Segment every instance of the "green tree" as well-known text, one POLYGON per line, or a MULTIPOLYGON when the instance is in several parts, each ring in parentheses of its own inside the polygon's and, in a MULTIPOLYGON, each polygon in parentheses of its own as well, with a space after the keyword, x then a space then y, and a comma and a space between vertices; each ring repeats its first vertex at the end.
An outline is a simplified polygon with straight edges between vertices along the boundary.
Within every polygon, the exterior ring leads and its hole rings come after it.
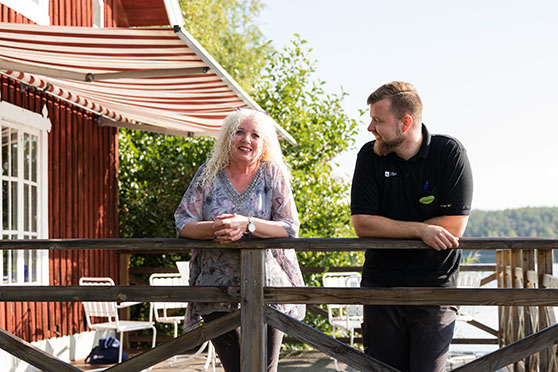
POLYGON ((530 207, 526 208, 522 208, 494 211, 472 210, 467 227, 464 236, 469 237, 554 237, 558 236, 558 207, 530 207))
MULTIPOLYGON (((334 157, 353 146, 357 122, 349 117, 342 107, 342 102, 347 93, 331 94, 324 90, 325 82, 314 77, 316 62, 310 58, 311 49, 306 48, 306 42, 295 34, 295 39, 281 50, 272 52, 256 87, 254 98, 271 116, 297 140, 296 146, 283 142, 283 150, 293 175, 292 187, 301 221, 300 237, 343 237, 354 236, 351 223, 348 196, 349 183, 333 175, 331 161, 334 157)), ((298 256, 302 266, 318 266, 327 268, 331 266, 357 266, 362 263, 362 252, 300 252, 298 256)), ((318 285, 322 274, 313 274, 305 277, 307 285, 318 285)))
POLYGON ((259 0, 180 0, 185 20, 185 27, 209 52, 225 69, 248 93, 252 93, 254 83, 259 80, 260 72, 265 64, 271 48, 257 25, 256 21, 264 5, 259 0))
MULTIPOLYGON (((249 88, 255 100, 298 141, 296 146, 283 142, 283 150, 293 176, 292 186, 301 221, 300 236, 305 237, 340 237, 353 236, 348 201, 348 182, 333 176, 331 162, 333 158, 353 145, 357 123, 347 115, 341 105, 346 93, 330 94, 324 90, 325 83, 314 77, 316 61, 310 58, 311 49, 305 47, 306 42, 297 36, 291 44, 278 51, 274 50, 264 38, 255 22, 262 5, 258 0, 182 0, 186 15, 186 28, 243 87, 249 88)), ((175 237, 173 213, 196 170, 206 159, 214 140, 207 138, 183 138, 132 131, 122 131, 120 139, 120 231, 122 237, 175 237)), ((362 253, 343 253, 301 252, 298 257, 302 266, 356 266, 362 263, 362 253)), ((133 255, 131 266, 173 266, 174 260, 183 258, 173 255, 133 255)), ((324 330, 325 320, 309 313, 307 321, 324 330)), ((319 285, 321 275, 313 274, 306 277, 306 285, 319 285)))

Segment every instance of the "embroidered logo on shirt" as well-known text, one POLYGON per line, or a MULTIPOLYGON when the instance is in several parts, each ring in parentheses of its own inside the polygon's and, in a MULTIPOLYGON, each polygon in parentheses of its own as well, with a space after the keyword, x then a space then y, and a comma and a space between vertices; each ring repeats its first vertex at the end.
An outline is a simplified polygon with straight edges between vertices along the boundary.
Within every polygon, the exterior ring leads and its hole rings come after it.
POLYGON ((434 195, 429 195, 431 196, 426 196, 419 199, 419 202, 426 205, 430 204, 434 201, 435 197, 434 195))
POLYGON ((397 173, 395 172, 389 171, 385 171, 385 176, 386 178, 391 177, 393 177, 397 175, 397 173))

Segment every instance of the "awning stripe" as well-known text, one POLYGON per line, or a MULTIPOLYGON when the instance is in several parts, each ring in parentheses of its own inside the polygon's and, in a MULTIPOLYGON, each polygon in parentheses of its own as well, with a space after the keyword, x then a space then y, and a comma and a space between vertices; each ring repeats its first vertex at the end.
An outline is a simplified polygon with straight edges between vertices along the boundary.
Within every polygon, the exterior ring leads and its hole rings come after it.
MULTIPOLYGON (((0 69, 4 74, 86 108, 115 121, 128 123, 127 126, 144 122, 151 131, 161 128, 161 132, 180 133, 217 134, 225 115, 240 107, 260 108, 206 52, 189 34, 169 28, 130 29, 124 28, 95 28, 44 26, 0 23, 0 69), (209 68, 204 75, 191 68, 209 68)), ((281 128, 277 130, 286 138, 291 137, 281 128)), ((118 125, 110 120, 110 125, 118 125)))

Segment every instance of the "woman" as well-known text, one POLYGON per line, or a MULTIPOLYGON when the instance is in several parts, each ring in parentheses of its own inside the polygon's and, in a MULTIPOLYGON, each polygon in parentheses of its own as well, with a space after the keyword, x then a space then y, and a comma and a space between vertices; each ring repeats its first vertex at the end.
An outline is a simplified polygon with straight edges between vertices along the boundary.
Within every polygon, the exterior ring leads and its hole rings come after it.
MULTIPOLYGON (((275 122, 266 114, 255 110, 243 109, 230 114, 224 121, 209 160, 200 167, 185 194, 175 214, 177 232, 180 237, 198 239, 215 239, 224 244, 247 238, 297 237, 299 226, 298 216, 289 183, 289 173, 283 158, 275 129, 275 122)), ((240 282, 240 254, 238 250, 218 249, 193 250, 190 265, 190 285, 204 286, 238 286, 240 282)), ((304 284, 294 250, 267 250, 265 261, 266 286, 303 286, 304 284)), ((240 371, 240 328, 212 341, 226 372, 240 371)), ((205 322, 210 321, 238 309, 238 304, 222 304, 190 303, 186 314, 185 331, 199 327, 201 317, 205 322)), ((268 371, 276 371, 283 333, 268 326, 268 371)), ((305 305, 274 305, 281 311, 298 319, 304 318, 305 305)))

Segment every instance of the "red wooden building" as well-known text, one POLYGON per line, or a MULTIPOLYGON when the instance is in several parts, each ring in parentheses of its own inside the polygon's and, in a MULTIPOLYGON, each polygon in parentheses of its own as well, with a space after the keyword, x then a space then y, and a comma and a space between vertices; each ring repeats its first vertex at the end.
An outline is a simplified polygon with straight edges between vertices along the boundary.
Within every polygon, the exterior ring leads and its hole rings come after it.
MULTIPOLYGON (((226 114, 240 106, 258 106, 181 26, 183 22, 177 0, 0 0, 0 126, 2 133, 2 196, 1 213, 2 239, 118 238, 118 126, 179 135, 214 134, 226 114), (133 26, 167 26, 161 29, 129 29, 133 26)), ((1 285, 19 284, 76 285, 81 276, 110 276, 118 283, 118 255, 108 250, 40 251, 3 251, 0 257, 1 285)), ((77 303, 0 303, 0 327, 27 341, 43 345, 55 354, 57 349, 66 349, 66 359, 83 358, 82 351, 72 350, 70 338, 87 331, 81 305, 77 303)), ((289 135, 278 128, 285 138, 289 135)))

